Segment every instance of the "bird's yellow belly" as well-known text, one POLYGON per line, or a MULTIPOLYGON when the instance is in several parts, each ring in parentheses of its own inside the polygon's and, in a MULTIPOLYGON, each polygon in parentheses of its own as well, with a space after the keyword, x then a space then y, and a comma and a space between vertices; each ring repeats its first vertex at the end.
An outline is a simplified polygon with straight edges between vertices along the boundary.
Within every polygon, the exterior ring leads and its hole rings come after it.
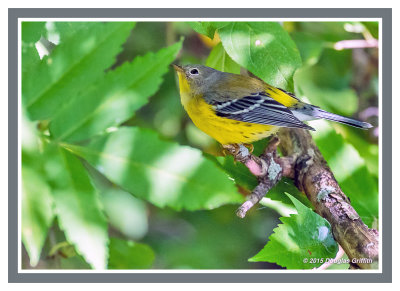
POLYGON ((195 125, 201 130, 222 144, 227 144, 250 143, 267 137, 276 132, 280 128, 276 126, 251 123, 243 122, 217 116, 211 106, 205 102, 202 98, 194 98, 188 102, 183 102, 185 109, 195 125))

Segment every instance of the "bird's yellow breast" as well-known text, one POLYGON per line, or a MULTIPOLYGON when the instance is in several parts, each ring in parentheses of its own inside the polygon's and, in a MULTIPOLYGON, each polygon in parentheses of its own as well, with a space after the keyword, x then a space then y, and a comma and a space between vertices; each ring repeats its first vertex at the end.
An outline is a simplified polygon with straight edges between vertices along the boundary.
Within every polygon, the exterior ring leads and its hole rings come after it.
POLYGON ((197 97, 192 97, 188 95, 190 93, 181 92, 181 100, 184 107, 194 124, 201 130, 222 144, 227 144, 250 143, 269 136, 277 131, 278 127, 274 126, 250 123, 233 120, 226 118, 217 116, 212 106, 205 102, 205 100, 199 96, 197 97))

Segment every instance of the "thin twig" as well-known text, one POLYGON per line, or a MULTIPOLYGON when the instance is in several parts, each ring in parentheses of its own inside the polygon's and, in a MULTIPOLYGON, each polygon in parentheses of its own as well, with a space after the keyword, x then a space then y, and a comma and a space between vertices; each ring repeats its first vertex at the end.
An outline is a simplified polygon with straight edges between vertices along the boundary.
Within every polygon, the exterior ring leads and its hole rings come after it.
POLYGON ((357 40, 345 40, 339 41, 334 44, 334 48, 337 50, 349 49, 364 48, 369 48, 378 47, 379 43, 377 39, 372 39, 364 40, 361 39, 357 40))
POLYGON ((336 264, 338 263, 345 253, 342 247, 339 245, 338 251, 335 258, 334 259, 330 259, 323 264, 317 268, 315 268, 313 269, 320 270, 325 270, 331 266, 331 265, 336 264))
POLYGON ((237 146, 229 145, 225 145, 224 149, 231 153, 236 160, 244 164, 254 175, 258 177, 259 183, 246 200, 239 208, 236 213, 239 218, 244 218, 247 212, 263 198, 267 194, 269 190, 277 184, 281 178, 283 173, 287 173, 288 171, 283 171, 282 164, 287 165, 288 159, 284 160, 281 164, 281 162, 277 155, 276 149, 279 144, 279 139, 275 136, 270 142, 264 153, 259 157, 252 155, 248 149, 242 145, 237 146))

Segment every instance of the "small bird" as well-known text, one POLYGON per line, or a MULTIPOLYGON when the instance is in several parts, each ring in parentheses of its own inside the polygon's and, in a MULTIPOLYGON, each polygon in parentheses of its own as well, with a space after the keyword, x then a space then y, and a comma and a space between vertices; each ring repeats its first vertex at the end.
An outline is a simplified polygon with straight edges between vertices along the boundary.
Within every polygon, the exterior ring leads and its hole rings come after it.
POLYGON ((342 123, 364 129, 372 128, 371 124, 327 112, 316 106, 302 102, 293 94, 282 89, 274 87, 256 78, 247 76, 222 72, 203 65, 187 65, 183 66, 173 65, 178 75, 180 91, 181 102, 191 119, 197 127, 223 145, 238 144, 248 144, 267 137, 277 132, 280 127, 299 128, 310 130, 316 130, 302 122, 317 119, 325 119, 342 123))

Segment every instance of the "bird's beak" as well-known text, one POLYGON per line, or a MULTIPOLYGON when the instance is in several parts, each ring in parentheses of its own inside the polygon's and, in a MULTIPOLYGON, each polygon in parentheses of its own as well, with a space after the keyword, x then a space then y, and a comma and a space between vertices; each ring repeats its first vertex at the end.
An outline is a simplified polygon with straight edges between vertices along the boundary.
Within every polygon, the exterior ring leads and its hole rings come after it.
POLYGON ((178 65, 172 64, 172 65, 177 72, 183 73, 184 71, 182 67, 178 65))

